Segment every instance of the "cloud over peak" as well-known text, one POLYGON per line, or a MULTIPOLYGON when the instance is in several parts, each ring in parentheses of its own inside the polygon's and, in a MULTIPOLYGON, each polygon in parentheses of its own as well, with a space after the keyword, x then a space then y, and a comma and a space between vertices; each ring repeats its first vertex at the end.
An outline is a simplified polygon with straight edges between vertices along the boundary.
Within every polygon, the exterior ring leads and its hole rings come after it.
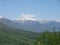
POLYGON ((25 13, 21 14, 21 16, 16 20, 37 20, 35 15, 30 14, 26 13, 25 13))

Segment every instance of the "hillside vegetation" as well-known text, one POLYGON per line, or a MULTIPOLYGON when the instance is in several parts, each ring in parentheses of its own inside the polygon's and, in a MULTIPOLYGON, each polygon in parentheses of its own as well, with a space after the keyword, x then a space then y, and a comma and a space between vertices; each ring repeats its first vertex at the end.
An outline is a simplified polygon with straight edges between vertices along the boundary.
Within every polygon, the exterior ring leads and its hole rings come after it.
POLYGON ((37 33, 26 31, 25 31, 21 29, 12 28, 8 26, 1 22, 0 23, 0 45, 33 45, 33 44, 36 40, 38 38, 39 34, 37 33))
POLYGON ((27 31, 20 29, 13 28, 6 25, 4 23, 0 22, 0 45, 60 45, 60 31, 58 32, 57 32, 53 29, 55 31, 51 32, 47 31, 39 33, 35 33, 33 32, 27 31))
POLYGON ((46 31, 47 32, 42 32, 40 35, 40 36, 37 40, 34 45, 60 45, 60 32, 55 32, 57 31, 52 32, 46 31))

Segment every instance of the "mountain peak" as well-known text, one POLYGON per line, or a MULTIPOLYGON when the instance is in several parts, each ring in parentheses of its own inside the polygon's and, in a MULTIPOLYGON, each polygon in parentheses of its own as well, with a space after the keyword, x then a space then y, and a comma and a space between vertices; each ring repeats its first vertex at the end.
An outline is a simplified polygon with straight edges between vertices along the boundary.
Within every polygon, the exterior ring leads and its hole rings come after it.
POLYGON ((0 18, 6 18, 4 16, 0 16, 0 18))
POLYGON ((35 15, 24 13, 22 14, 21 15, 17 20, 37 20, 35 15))

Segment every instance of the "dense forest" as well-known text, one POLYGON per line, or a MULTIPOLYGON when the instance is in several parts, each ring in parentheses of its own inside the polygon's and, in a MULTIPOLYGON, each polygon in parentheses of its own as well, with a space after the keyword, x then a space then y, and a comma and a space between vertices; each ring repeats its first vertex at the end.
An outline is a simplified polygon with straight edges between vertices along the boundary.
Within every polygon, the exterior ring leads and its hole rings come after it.
POLYGON ((20 30, 15 28, 10 28, 12 27, 7 26, 1 22, 0 23, 0 45, 60 45, 60 30, 59 32, 53 31, 51 32, 47 31, 39 33, 32 32, 28 31, 25 31, 21 29, 20 30))
POLYGON ((40 36, 37 40, 34 45, 60 45, 60 31, 58 32, 55 31, 53 32, 46 31, 41 33, 40 32, 40 36))

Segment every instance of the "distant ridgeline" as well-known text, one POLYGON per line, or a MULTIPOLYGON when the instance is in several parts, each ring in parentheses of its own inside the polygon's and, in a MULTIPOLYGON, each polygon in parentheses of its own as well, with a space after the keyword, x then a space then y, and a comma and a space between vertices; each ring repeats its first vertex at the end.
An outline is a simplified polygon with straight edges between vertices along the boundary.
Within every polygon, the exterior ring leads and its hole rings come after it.
POLYGON ((37 19, 39 20, 33 19, 28 20, 30 19, 27 20, 22 18, 23 19, 19 19, 11 20, 9 19, 4 17, 0 17, 0 22, 2 22, 10 27, 17 28, 18 29, 22 29, 27 31, 38 32, 39 32, 39 33, 47 30, 52 31, 52 28, 55 27, 56 31, 59 31, 60 29, 60 22, 49 20, 41 20, 37 19))

